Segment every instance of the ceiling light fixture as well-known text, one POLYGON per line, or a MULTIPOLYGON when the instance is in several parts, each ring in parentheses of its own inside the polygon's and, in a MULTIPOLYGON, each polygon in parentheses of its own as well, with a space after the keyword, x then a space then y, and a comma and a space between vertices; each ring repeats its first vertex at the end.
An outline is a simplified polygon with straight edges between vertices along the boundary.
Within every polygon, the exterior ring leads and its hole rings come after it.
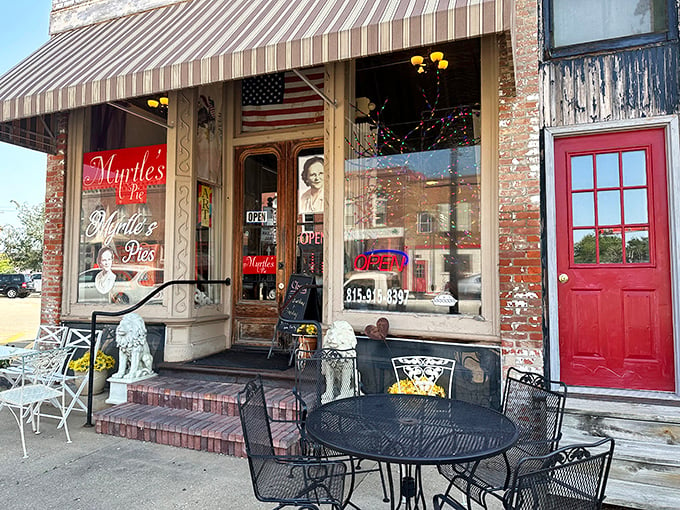
POLYGON ((448 67, 448 61, 444 59, 444 54, 440 51, 434 51, 430 53, 429 57, 425 57, 418 55, 411 56, 411 64, 416 67, 418 73, 425 73, 428 69, 428 65, 436 65, 436 68, 443 70, 448 67))
POLYGON ((169 104, 169 100, 167 96, 161 96, 157 99, 153 98, 147 100, 147 105, 151 108, 167 108, 168 104, 169 104))

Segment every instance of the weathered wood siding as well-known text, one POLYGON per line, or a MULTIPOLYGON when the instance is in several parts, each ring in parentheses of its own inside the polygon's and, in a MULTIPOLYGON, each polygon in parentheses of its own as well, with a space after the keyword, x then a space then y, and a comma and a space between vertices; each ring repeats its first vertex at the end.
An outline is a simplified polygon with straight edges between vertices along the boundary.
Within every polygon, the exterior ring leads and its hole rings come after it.
POLYGON ((622 51, 611 54, 597 55, 550 61, 541 63, 541 112, 543 127, 549 127, 638 118, 678 113, 679 93, 679 51, 677 43, 622 51))

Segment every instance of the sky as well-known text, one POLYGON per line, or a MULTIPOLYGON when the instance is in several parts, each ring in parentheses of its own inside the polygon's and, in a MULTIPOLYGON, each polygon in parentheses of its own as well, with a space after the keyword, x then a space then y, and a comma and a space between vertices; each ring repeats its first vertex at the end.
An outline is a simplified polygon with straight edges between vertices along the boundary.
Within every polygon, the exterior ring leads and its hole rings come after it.
MULTIPOLYGON (((0 177, 3 181, 0 185, 0 225, 6 224, 17 225, 16 206, 12 201, 22 204, 36 205, 43 202, 45 197, 46 154, 43 153, 0 142, 0 177)), ((3 75, 10 69, 45 43, 49 37, 49 15, 51 7, 51 0, 0 0, 0 16, 3 21, 2 26, 3 42, 0 51, 0 75, 3 75)))

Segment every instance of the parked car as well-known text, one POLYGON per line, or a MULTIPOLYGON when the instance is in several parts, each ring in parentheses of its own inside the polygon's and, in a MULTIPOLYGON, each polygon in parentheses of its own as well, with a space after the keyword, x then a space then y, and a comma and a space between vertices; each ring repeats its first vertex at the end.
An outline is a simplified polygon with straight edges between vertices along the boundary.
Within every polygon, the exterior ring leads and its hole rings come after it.
POLYGON ((35 273, 31 274, 31 278, 33 282, 35 292, 39 292, 40 293, 42 289, 42 272, 37 272, 39 273, 35 273))
POLYGON ((481 300, 481 274, 474 274, 468 277, 458 280, 458 291, 460 299, 477 300, 481 300))
MULTIPOLYGON (((95 287, 95 277, 102 269, 94 268, 81 272, 79 276, 78 289, 78 301, 83 302, 96 302, 126 304, 138 302, 145 297, 157 286, 164 282, 164 273, 163 269, 140 266, 115 266, 111 269, 116 275, 116 279, 112 289, 108 294, 101 294, 95 287)), ((163 297, 161 292, 148 302, 153 303, 162 302, 163 297)))
POLYGON ((0 293, 5 295, 7 297, 12 299, 16 297, 24 298, 30 295, 34 288, 33 282, 30 275, 22 274, 0 274, 0 293))

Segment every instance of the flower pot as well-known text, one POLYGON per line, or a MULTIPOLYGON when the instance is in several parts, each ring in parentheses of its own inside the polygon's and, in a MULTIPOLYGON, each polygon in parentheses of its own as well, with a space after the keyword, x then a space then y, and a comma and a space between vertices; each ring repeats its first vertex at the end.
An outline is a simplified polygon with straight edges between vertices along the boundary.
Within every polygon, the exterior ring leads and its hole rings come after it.
MULTIPOLYGON (((105 387, 108 375, 108 371, 100 371, 94 370, 93 395, 99 394, 103 392, 105 387)), ((82 393, 83 395, 88 393, 89 383, 88 374, 87 372, 73 371, 76 378, 76 385, 79 387, 82 382, 83 378, 85 378, 86 382, 82 393)))
POLYGON ((309 351, 307 352, 299 352, 299 358, 307 358, 311 357, 311 352, 316 350, 317 346, 317 337, 315 336, 296 335, 298 342, 298 348, 304 351, 309 351))

